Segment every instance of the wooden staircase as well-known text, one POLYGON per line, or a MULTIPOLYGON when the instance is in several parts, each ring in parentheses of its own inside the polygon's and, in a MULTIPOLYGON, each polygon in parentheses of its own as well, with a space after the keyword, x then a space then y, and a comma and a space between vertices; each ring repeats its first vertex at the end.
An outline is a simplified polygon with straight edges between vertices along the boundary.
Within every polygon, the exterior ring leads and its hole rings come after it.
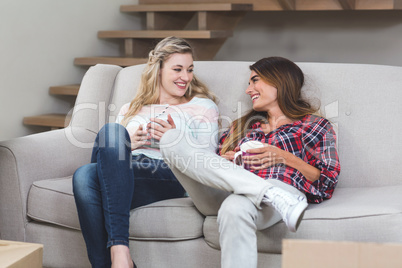
MULTIPOLYGON (((120 8, 120 12, 131 13, 133 12, 146 14, 146 30, 130 31, 98 31, 98 37, 104 39, 121 39, 124 45, 124 55, 121 57, 81 57, 74 60, 74 65, 85 66, 90 66, 98 64, 113 64, 125 67, 145 63, 149 52, 159 40, 169 36, 175 36, 185 38, 193 47, 196 52, 196 60, 212 60, 227 38, 231 37, 233 33, 233 29, 245 14, 252 9, 252 4, 212 3, 183 3, 181 4, 155 4, 125 5, 120 8)), ((24 118, 24 124, 28 125, 45 126, 53 129, 62 128, 68 125, 70 118, 66 118, 66 115, 60 114, 47 114, 45 115, 33 116, 24 118)), ((79 89, 79 85, 67 85, 65 86, 56 86, 50 88, 50 94, 57 95, 68 95, 77 96, 79 89)))
POLYGON ((74 85, 56 86, 50 87, 49 92, 53 95, 62 95, 73 96, 77 96, 80 86, 79 84, 74 84, 74 85))
MULTIPOLYGON (((122 40, 124 47, 124 54, 120 57, 81 57, 74 60, 74 65, 85 66, 90 66, 98 64, 113 64, 125 67, 145 63, 149 52, 159 40, 172 35, 184 38, 194 47, 196 60, 212 60, 226 40, 233 35, 233 29, 248 11, 300 11, 313 10, 317 11, 338 10, 391 10, 402 9, 402 0, 175 0, 173 4, 171 0, 139 0, 139 5, 122 5, 119 10, 124 13, 141 13, 146 15, 146 29, 134 31, 98 31, 98 37, 104 39, 113 39, 122 40)), ((70 119, 63 114, 48 114, 36 116, 25 117, 23 124, 48 127, 52 129, 62 128, 68 125, 70 119)), ((50 94, 76 96, 79 90, 79 85, 67 85, 50 87, 50 94)))

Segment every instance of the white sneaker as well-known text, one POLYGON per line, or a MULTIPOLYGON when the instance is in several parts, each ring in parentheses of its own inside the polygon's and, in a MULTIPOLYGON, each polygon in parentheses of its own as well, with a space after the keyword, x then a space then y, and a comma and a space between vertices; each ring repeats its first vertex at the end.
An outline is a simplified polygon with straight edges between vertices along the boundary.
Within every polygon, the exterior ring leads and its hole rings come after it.
POLYGON ((277 187, 273 187, 268 189, 261 202, 275 208, 281 215, 285 223, 290 231, 295 233, 303 217, 305 211, 308 205, 305 197, 293 194, 286 191, 277 187))

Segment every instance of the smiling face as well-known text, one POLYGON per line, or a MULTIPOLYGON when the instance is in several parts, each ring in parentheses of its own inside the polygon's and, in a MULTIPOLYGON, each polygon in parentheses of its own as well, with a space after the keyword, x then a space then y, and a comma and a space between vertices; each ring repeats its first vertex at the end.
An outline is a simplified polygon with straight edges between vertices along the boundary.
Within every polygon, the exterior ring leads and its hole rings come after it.
POLYGON ((278 92, 277 88, 273 87, 262 80, 258 74, 254 71, 252 71, 250 76, 248 89, 247 87, 246 93, 250 96, 253 103, 253 109, 256 111, 263 111, 267 112, 279 108, 278 102, 277 100, 278 92))
POLYGON ((182 54, 178 53, 173 54, 164 62, 160 72, 160 103, 176 104, 185 102, 186 100, 184 96, 193 78, 193 56, 189 53, 182 54))

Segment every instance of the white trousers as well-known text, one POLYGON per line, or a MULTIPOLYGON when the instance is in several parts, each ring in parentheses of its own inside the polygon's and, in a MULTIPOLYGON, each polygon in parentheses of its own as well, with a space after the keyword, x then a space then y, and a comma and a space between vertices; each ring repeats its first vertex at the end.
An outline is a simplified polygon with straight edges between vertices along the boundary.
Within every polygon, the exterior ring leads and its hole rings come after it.
POLYGON ((221 268, 232 268, 257 267, 257 244, 256 231, 265 229, 273 225, 282 219, 280 214, 270 206, 260 204, 264 195, 270 187, 275 186, 298 195, 305 195, 292 186, 277 180, 265 180, 249 171, 205 149, 198 148, 192 139, 188 138, 179 130, 173 129, 165 133, 160 142, 161 152, 167 164, 190 196, 198 210, 206 216, 218 215, 218 220, 220 236, 221 256, 221 268))

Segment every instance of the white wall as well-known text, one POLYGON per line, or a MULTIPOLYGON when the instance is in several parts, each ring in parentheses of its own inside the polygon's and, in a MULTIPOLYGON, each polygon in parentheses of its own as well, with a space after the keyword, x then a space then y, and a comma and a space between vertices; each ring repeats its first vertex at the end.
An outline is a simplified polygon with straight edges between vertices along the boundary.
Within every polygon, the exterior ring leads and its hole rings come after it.
POLYGON ((22 122, 24 116, 29 116, 47 113, 60 113, 67 112, 70 108, 73 98, 62 98, 49 95, 49 87, 68 84, 80 83, 86 68, 74 66, 73 61, 75 57, 97 56, 117 56, 121 47, 118 42, 97 39, 97 32, 100 30, 141 29, 141 17, 120 13, 119 9, 121 4, 137 4, 136 0, 37 0, 33 1, 19 0, 0 0, 0 141, 33 133, 45 129, 24 126, 22 122))
MULTIPOLYGON (((110 56, 117 55, 120 47, 118 42, 99 40, 96 36, 98 30, 141 29, 143 21, 140 17, 119 13, 119 6, 123 4, 135 4, 136 0, 69 0, 39 0, 33 1, 11 0, 1 0, 0 5, 0 140, 23 136, 43 129, 24 126, 22 122, 24 116, 58 112, 65 112, 70 109, 72 99, 55 97, 48 94, 48 86, 79 83, 86 69, 73 65, 73 58, 85 56, 110 56)), ((235 30, 234 36, 227 41, 217 55, 215 60, 241 60, 252 61, 263 57, 276 55, 283 56, 295 61, 335 62, 381 64, 402 66, 402 11, 357 12, 258 12, 248 13, 235 30)))
POLYGON ((380 64, 402 66, 402 11, 330 11, 325 12, 258 12, 248 13, 236 28, 234 36, 227 41, 217 55, 216 60, 232 59, 237 60, 257 60, 263 57, 272 56, 284 56, 294 61, 313 62, 334 62, 380 64))

